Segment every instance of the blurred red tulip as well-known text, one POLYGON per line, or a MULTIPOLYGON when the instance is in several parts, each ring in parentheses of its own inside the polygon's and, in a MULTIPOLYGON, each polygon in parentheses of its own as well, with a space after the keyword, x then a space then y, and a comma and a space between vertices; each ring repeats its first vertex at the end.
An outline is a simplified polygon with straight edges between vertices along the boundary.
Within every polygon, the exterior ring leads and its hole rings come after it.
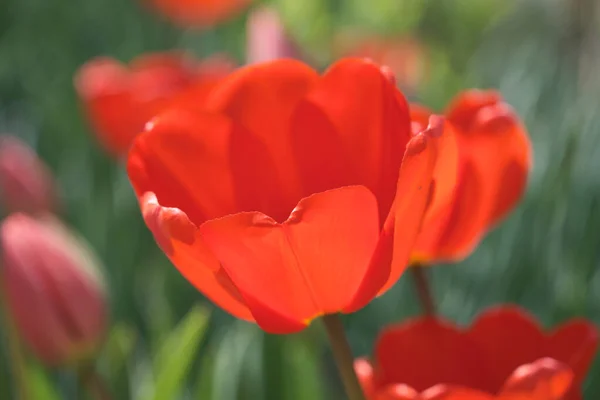
POLYGON ((430 194, 430 185, 444 120, 433 116, 427 128, 411 139, 409 112, 405 99, 376 64, 357 59, 345 59, 336 63, 321 76, 302 62, 287 59, 243 67, 225 78, 208 96, 205 112, 190 112, 187 106, 176 107, 154 119, 134 142, 128 161, 128 174, 138 196, 145 221, 161 247, 186 278, 213 301, 232 314, 257 323, 267 332, 286 333, 301 330, 314 318, 324 314, 356 311, 396 282, 404 270, 430 194))
MULTIPOLYGON (((435 173, 435 188, 433 197, 412 255, 412 261, 427 264, 433 262, 450 262, 462 260, 471 253, 487 231, 502 219, 512 210, 523 195, 531 165, 531 145, 525 128, 511 107, 504 102, 500 94, 494 91, 468 90, 457 96, 446 112, 448 134, 456 137, 457 152, 445 152, 446 157, 439 158, 435 173)), ((426 124, 431 113, 421 106, 411 105, 411 116, 416 133, 426 124)))
POLYGON ((233 63, 223 56, 217 56, 198 62, 181 53, 155 53, 142 56, 132 61, 128 67, 113 59, 102 57, 93 60, 84 65, 76 75, 75 84, 79 96, 82 100, 92 125, 100 141, 111 153, 120 156, 126 153, 134 137, 144 129, 144 125, 153 117, 172 102, 191 95, 198 103, 209 93, 218 80, 233 70, 233 63))
POLYGON ((248 18, 246 30, 247 44, 247 62, 248 64, 265 62, 281 58, 296 58, 297 53, 295 46, 286 34, 285 29, 276 10, 266 6, 253 8, 248 18))
POLYGON ((3 287, 9 312, 23 341, 37 357, 47 365, 56 366, 75 363, 86 359, 94 354, 104 335, 107 322, 107 308, 104 284, 91 251, 53 216, 37 219, 21 214, 12 214, 2 222, 0 229, 3 263, 0 269, 3 287))
POLYGON ((374 366, 364 358, 356 361, 355 368, 364 389, 370 399, 473 400, 577 400, 582 399, 580 388, 598 347, 598 329, 591 323, 584 320, 573 320, 563 324, 551 332, 547 332, 525 311, 512 306, 504 306, 487 310, 475 320, 469 328, 464 330, 448 322, 430 317, 422 317, 385 328, 376 345, 374 366), (393 397, 390 393, 397 390, 401 384, 406 395, 393 397))
POLYGON ((252 0, 145 0, 152 6, 174 23, 183 27, 210 27, 215 25, 235 16, 251 4, 252 0))
POLYGON ((398 84, 401 89, 410 93, 415 91, 428 74, 428 59, 427 52, 423 45, 416 39, 411 37, 395 38, 386 38, 369 36, 357 38, 347 34, 338 36, 335 45, 337 48, 336 52, 349 56, 363 57, 368 58, 379 64, 388 66, 394 74, 398 84))
POLYGON ((6 211, 11 212, 19 211, 34 214, 54 211, 57 204, 54 182, 52 175, 46 166, 39 158, 32 148, 17 138, 10 136, 0 136, 0 183, 1 199, 6 211))

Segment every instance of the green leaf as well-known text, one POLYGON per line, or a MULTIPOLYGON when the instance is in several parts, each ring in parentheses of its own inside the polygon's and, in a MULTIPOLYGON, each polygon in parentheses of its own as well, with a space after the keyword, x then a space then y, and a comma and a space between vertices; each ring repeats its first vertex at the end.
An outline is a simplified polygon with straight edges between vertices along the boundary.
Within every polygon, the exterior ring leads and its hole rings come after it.
POLYGON ((54 387, 54 386, 42 368, 36 364, 31 364, 27 366, 26 373, 26 377, 28 388, 28 393, 32 399, 41 400, 61 400, 61 397, 54 387))
POLYGON ((103 354, 107 364, 107 369, 114 378, 120 375, 124 366, 131 355, 137 340, 137 335, 135 329, 123 323, 117 325, 111 330, 103 350, 103 354))
POLYGON ((209 311, 202 307, 194 307, 169 335, 156 356, 154 360, 155 378, 155 387, 153 399, 157 400, 170 399, 176 399, 183 387, 191 366, 197 355, 197 351, 206 330, 209 318, 209 311))

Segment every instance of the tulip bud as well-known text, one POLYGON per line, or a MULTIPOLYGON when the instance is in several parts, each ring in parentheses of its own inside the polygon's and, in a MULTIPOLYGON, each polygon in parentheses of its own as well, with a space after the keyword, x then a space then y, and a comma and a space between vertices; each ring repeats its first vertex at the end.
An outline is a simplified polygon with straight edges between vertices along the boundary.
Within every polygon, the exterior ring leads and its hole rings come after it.
POLYGON ((258 63, 270 61, 281 58, 296 58, 297 54, 296 47, 289 38, 278 14, 274 9, 264 6, 255 8, 249 15, 246 28, 247 32, 247 60, 248 64, 258 63))
POLYGON ((93 254, 86 245, 55 218, 49 216, 38 219, 18 213, 6 218, 0 226, 0 237, 3 255, 3 264, 0 270, 8 311, 23 342, 37 358, 49 366, 59 366, 72 365, 86 360, 93 356, 103 339, 107 322, 107 302, 104 282, 93 254))
POLYGON ((50 171, 30 147, 15 137, 3 136, 0 140, 0 183, 1 199, 7 212, 19 211, 34 214, 54 210, 56 203, 53 180, 50 171))

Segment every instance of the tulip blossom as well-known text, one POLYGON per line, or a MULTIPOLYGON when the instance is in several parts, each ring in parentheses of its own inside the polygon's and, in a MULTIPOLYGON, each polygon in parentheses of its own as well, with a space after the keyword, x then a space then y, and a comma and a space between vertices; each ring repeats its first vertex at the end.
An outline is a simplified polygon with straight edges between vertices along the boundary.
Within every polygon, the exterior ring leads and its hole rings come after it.
POLYGON ((384 38, 369 36, 358 38, 354 38, 349 34, 338 36, 335 47, 339 48, 337 51, 347 55, 359 57, 366 57, 377 63, 388 66, 394 74, 401 89, 410 92, 415 91, 428 74, 428 61, 427 52, 421 43, 419 43, 416 39, 408 37, 402 38, 384 38))
MULTIPOLYGON (((500 94, 494 91, 469 90, 457 96, 446 111, 447 127, 456 138, 457 152, 447 153, 447 157, 439 158, 434 175, 435 187, 434 194, 411 258, 415 262, 426 264, 433 262, 449 262, 460 261, 471 253, 487 231, 505 217, 515 206, 523 194, 531 165, 531 146, 525 128, 511 107, 504 102, 500 94)), ((413 128, 416 133, 426 124, 431 113, 421 106, 413 105, 410 110, 413 128)))
POLYGON ((357 310, 395 283, 404 270, 429 198, 433 171, 438 152, 449 136, 443 135, 443 119, 433 116, 421 132, 411 135, 408 105, 388 74, 372 63, 361 59, 343 59, 321 75, 299 61, 281 60, 242 67, 221 81, 209 95, 203 111, 192 110, 183 103, 156 117, 135 140, 128 158, 128 174, 137 195, 145 221, 162 250, 185 277, 215 303, 237 317, 253 321, 270 333, 298 332, 320 315, 357 310))
POLYGON ((51 172, 30 147, 16 137, 8 136, 1 136, 0 141, 0 197, 5 209, 10 212, 20 211, 32 214, 42 213, 53 211, 57 205, 54 182, 51 172))
POLYGON ((155 53, 142 56, 132 61, 128 67, 111 58, 101 57, 90 61, 81 68, 75 79, 75 86, 99 141, 112 153, 118 156, 126 153, 134 137, 141 132, 148 121, 172 102, 182 98, 193 97, 198 103, 208 93, 220 78, 232 70, 232 64, 222 56, 217 56, 198 62, 181 53, 155 53))
POLYGON ((369 400, 582 400, 581 386, 595 354, 598 343, 598 330, 592 323, 581 319, 570 320, 549 332, 544 330, 533 318, 523 310, 513 306, 503 306, 486 310, 467 328, 460 328, 446 321, 430 317, 422 317, 388 327, 382 332, 376 344, 373 364, 364 358, 355 361, 355 369, 369 400))
POLYGON ((248 63, 257 63, 269 61, 281 58, 293 58, 296 54, 296 50, 295 46, 288 37, 284 27, 276 10, 265 6, 253 9, 248 18, 247 23, 247 43, 246 47, 248 63))
POLYGON ((11 214, 0 225, 0 236, 3 260, 0 274, 9 313, 22 340, 36 357, 49 366, 72 364, 86 359, 94 354, 104 336, 107 323, 107 305, 104 283, 93 254, 80 239, 76 237, 54 217, 46 217, 38 219, 21 214, 11 214))
POLYGON ((246 8, 253 0, 145 0, 153 7, 174 23, 183 27, 210 27, 235 16, 246 8))

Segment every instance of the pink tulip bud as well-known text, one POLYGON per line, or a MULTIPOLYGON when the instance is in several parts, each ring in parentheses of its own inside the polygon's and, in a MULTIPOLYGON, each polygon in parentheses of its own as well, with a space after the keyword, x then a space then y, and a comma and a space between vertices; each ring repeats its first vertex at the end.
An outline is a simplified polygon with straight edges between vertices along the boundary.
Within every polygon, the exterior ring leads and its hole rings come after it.
POLYGON ((9 313, 24 343, 32 353, 48 366, 70 365, 88 359, 94 355, 104 336, 108 313, 105 286, 94 255, 86 245, 54 217, 48 216, 37 219, 17 212, 6 218, 0 226, 0 237, 3 261, 0 271, 9 313))
POLYGON ((8 136, 1 136, 0 141, 0 197, 6 211, 11 212, 19 211, 34 214, 55 210, 56 202, 53 179, 49 170, 32 149, 16 137, 8 136))
POLYGON ((247 21, 247 64, 265 62, 281 58, 295 58, 297 53, 294 45, 287 35, 277 12, 271 8, 265 6, 255 8, 250 14, 247 21))

